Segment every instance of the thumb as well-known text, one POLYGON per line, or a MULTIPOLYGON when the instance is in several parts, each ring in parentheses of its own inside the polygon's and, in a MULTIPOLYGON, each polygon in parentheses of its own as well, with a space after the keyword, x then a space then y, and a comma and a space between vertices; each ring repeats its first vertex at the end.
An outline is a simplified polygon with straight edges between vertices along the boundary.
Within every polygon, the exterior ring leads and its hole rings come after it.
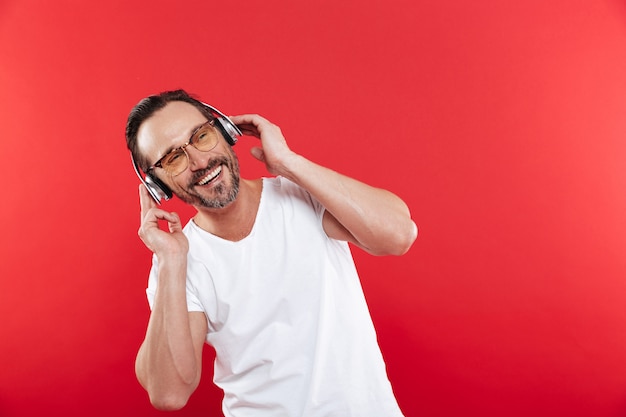
POLYGON ((266 162, 265 161, 264 151, 259 147, 252 147, 250 150, 251 155, 258 160, 262 162, 266 162))

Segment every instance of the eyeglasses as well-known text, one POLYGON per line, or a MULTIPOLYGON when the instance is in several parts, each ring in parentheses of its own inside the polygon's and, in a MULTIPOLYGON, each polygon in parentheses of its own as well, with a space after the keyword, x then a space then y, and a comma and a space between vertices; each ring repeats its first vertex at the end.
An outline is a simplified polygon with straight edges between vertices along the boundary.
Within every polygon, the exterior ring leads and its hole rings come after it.
POLYGON ((148 168, 147 173, 157 167, 164 169, 169 175, 174 176, 178 175, 187 169, 189 162, 189 156, 185 148, 190 145, 200 151, 207 152, 213 149, 217 144, 219 139, 219 135, 214 125, 214 120, 210 120, 197 128, 192 134, 187 144, 172 150, 166 154, 150 167, 148 168))

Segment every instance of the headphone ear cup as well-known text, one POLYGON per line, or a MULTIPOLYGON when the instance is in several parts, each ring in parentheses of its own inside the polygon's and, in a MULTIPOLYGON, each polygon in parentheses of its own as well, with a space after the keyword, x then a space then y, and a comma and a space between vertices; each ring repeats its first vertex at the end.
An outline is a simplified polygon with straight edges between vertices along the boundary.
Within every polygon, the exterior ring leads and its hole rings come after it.
POLYGON ((200 102, 215 116, 220 116, 216 118, 218 127, 226 140, 231 147, 237 142, 237 136, 242 136, 242 133, 238 126, 237 126, 223 113, 214 107, 206 103, 200 102))
POLYGON ((130 154, 132 163, 136 174, 143 185, 144 185, 151 196, 157 204, 161 204, 161 199, 169 200, 172 196, 172 192, 169 187, 156 177, 149 175, 149 174, 144 177, 142 176, 140 167, 135 160, 131 152, 130 154))
POLYGON ((230 122, 221 117, 220 117, 216 119, 218 121, 217 125, 224 137, 230 146, 234 146, 237 141, 237 136, 241 134, 233 125, 232 122, 230 122))
POLYGON ((166 184, 156 177, 148 174, 145 178, 145 185, 149 192, 156 201, 160 203, 162 199, 168 200, 172 197, 173 193, 166 184))

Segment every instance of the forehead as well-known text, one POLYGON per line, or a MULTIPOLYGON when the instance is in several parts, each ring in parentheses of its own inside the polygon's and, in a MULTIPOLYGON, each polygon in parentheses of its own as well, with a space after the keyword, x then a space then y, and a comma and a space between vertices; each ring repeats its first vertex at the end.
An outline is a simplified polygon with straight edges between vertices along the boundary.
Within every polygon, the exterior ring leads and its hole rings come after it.
POLYGON ((151 163, 155 161, 163 155, 167 149, 181 146, 185 144, 196 127, 207 121, 206 117, 194 106, 185 102, 175 101, 169 103, 163 108, 157 111, 149 118, 144 121, 138 130, 137 139, 137 144, 139 152, 147 158, 151 163))

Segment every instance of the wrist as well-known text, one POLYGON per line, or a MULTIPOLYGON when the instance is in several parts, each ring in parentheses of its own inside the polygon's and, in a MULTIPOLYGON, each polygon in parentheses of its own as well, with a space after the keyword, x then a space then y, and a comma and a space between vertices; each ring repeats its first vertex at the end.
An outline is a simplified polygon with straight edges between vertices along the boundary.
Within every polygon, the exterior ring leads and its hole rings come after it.
POLYGON ((293 182, 297 182, 297 180, 304 164, 306 163, 306 159, 300 155, 292 152, 288 157, 284 158, 281 164, 281 168, 277 174, 280 175, 288 179, 293 182))
POLYGON ((179 253, 174 254, 170 253, 168 254, 157 254, 159 270, 168 272, 168 274, 176 273, 181 271, 186 274, 187 260, 187 255, 179 253))

